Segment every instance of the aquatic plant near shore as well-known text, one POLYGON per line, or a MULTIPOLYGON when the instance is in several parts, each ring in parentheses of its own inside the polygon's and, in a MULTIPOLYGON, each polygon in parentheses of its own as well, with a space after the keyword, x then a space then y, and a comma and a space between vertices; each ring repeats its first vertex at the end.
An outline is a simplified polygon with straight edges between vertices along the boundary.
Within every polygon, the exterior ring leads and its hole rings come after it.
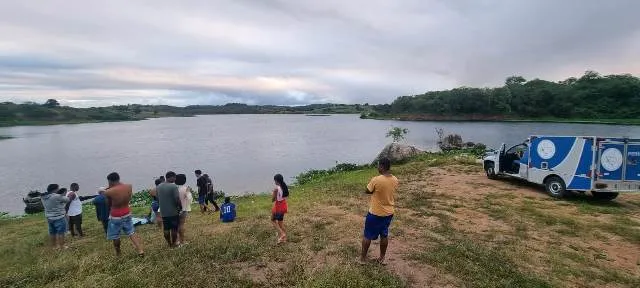
POLYGON ((295 185, 302 185, 310 182, 314 180, 325 176, 343 172, 353 171, 360 170, 372 167, 372 164, 367 164, 361 165, 350 163, 340 163, 332 168, 324 170, 318 170, 316 169, 301 173, 295 177, 295 185))

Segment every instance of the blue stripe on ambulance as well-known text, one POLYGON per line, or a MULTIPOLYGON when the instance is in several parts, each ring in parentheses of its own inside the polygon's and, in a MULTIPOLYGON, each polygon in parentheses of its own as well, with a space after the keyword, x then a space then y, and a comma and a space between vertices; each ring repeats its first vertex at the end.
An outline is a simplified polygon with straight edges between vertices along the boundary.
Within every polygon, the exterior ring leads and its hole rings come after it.
POLYGON ((581 156, 573 177, 571 181, 567 186, 567 189, 582 190, 587 190, 591 189, 591 172, 593 161, 593 152, 592 148, 594 144, 593 138, 586 138, 582 147, 581 156))
POLYGON ((541 169, 542 162, 546 162, 549 168, 553 169, 555 167, 565 160, 565 159, 572 147, 577 137, 541 137, 543 136, 534 138, 531 142, 531 163, 532 167, 541 169), (548 140, 552 141, 555 145, 555 152, 553 156, 549 159, 543 159, 538 155, 537 150, 538 144, 543 140, 548 140))

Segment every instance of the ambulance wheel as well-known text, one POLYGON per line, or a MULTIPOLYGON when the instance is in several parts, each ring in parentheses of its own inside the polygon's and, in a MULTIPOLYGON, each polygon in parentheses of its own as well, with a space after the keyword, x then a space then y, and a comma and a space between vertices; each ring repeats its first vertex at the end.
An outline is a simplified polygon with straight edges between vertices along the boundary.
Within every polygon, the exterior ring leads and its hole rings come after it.
POLYGON ((555 198, 562 198, 567 194, 566 187, 566 186, 563 180, 559 177, 555 176, 552 176, 545 180, 545 188, 547 193, 551 196, 555 198))
POLYGON ((485 166, 485 171, 488 179, 497 179, 497 176, 495 172, 495 167, 493 163, 486 163, 485 166))
POLYGON ((595 191, 591 192, 593 197, 596 199, 600 200, 604 200, 609 201, 615 199, 619 194, 620 193, 610 192, 593 192, 595 191))

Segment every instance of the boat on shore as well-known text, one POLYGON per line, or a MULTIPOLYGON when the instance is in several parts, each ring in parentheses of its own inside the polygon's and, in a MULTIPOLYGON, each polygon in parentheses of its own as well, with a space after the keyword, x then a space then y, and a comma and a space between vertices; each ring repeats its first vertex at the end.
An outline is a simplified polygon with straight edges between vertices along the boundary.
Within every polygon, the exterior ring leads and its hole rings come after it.
POLYGON ((39 191, 35 190, 36 191, 30 191, 24 199, 23 197, 23 202, 25 203, 25 207, 24 210, 26 214, 32 214, 39 213, 44 211, 44 207, 41 199, 41 195, 42 195, 39 191))

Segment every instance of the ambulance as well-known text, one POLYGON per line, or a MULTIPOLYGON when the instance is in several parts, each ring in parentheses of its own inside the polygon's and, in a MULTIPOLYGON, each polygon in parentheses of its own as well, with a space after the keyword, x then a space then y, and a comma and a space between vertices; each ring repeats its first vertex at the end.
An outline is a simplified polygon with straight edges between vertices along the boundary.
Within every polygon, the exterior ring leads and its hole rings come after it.
POLYGON ((483 166, 488 179, 496 179, 502 176, 522 179, 532 183, 544 185, 546 192, 552 197, 561 198, 567 195, 567 191, 590 192, 596 199, 610 200, 615 199, 619 193, 640 193, 640 139, 598 137, 594 136, 549 136, 535 135, 530 137, 523 142, 508 149, 503 143, 498 151, 492 150, 483 157, 483 166))

